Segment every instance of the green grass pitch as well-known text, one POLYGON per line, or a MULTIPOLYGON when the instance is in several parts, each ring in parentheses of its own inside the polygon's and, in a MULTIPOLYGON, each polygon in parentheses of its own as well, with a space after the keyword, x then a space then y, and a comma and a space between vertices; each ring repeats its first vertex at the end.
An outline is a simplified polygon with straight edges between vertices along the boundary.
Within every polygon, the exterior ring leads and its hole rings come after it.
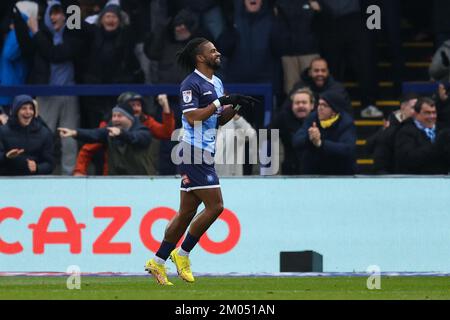
POLYGON ((171 278, 174 284, 171 288, 157 285, 151 277, 81 277, 81 290, 68 290, 66 286, 67 277, 22 277, 0 277, 0 299, 98 299, 179 300, 252 300, 279 299, 288 300, 309 299, 313 300, 328 299, 393 299, 397 300, 410 299, 450 299, 450 277, 381 277, 381 290, 368 290, 366 286, 367 277, 360 277, 248 277, 244 278, 236 277, 221 278, 217 277, 198 277, 193 285, 176 278, 171 278))

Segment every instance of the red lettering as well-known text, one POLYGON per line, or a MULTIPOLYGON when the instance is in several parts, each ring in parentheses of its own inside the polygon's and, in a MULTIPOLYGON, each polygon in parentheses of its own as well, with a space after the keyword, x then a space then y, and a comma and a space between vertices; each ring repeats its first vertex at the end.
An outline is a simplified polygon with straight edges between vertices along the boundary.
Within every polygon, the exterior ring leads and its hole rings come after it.
POLYGON ((81 251, 81 229, 85 228, 85 224, 77 224, 72 212, 67 207, 49 207, 44 210, 37 224, 30 224, 29 228, 33 230, 33 252, 36 254, 43 254, 45 244, 70 244, 70 252, 73 254, 79 254, 81 251), (62 219, 66 228, 66 232, 52 232, 48 231, 49 224, 54 219, 62 219))
MULTIPOLYGON (((8 219, 12 219, 19 220, 24 212, 21 209, 13 207, 5 207, 7 208, 0 209, 0 225, 4 220, 8 219)), ((20 242, 8 243, 4 241, 3 241, 0 236, 0 253, 9 254, 15 254, 19 253, 23 251, 23 248, 20 242)))
POLYGON ((236 215, 231 211, 225 208, 218 219, 225 221, 228 225, 229 233, 226 239, 221 242, 215 242, 211 240, 206 233, 201 237, 199 243, 202 248, 207 251, 214 254, 223 254, 230 251, 235 247, 239 240, 240 236, 240 224, 238 219, 236 215))
MULTIPOLYGON (((155 252, 159 249, 161 242, 155 240, 151 233, 151 229, 154 222, 160 219, 165 219, 170 221, 176 214, 176 211, 170 208, 166 207, 159 207, 149 211, 144 217, 141 222, 140 229, 140 236, 143 243, 145 247, 149 249, 150 251, 155 252)), ((184 235, 178 242, 177 246, 181 244, 184 238, 184 235)))
POLYGON ((112 218, 112 221, 100 236, 96 240, 93 245, 93 254, 131 254, 131 244, 128 242, 123 242, 111 243, 111 239, 119 232, 131 216, 131 207, 94 207, 94 218, 112 218))

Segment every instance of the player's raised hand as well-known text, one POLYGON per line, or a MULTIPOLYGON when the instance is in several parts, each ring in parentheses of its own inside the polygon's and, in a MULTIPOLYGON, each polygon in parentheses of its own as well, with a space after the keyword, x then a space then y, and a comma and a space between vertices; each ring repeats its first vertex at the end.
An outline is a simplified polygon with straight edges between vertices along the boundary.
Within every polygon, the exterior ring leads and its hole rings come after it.
POLYGON ((230 104, 233 105, 233 108, 237 109, 237 106, 241 106, 250 107, 257 103, 260 103, 260 101, 250 96, 248 96, 237 94, 229 94, 231 95, 226 95, 219 98, 219 100, 222 106, 230 104))
POLYGON ((57 129, 59 133, 61 138, 75 137, 77 135, 77 131, 75 130, 59 127, 61 128, 57 128, 57 129))

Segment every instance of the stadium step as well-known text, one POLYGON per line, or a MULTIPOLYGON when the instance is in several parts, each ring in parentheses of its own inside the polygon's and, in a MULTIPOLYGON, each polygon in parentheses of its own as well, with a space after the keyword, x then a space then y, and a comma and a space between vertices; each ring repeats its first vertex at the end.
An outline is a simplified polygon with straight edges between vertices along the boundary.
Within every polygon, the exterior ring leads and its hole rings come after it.
MULTIPOLYGON (((429 79, 429 67, 432 61, 411 61, 404 63, 402 71, 402 75, 403 79, 429 79)), ((377 76, 382 79, 386 79, 390 77, 393 71, 392 68, 392 63, 386 62, 379 62, 377 66, 378 67, 377 72, 377 76)))
MULTIPOLYGON (((393 100, 398 99, 398 95, 395 91, 394 84, 392 81, 379 81, 377 84, 378 97, 382 98, 384 100, 393 100)), ((354 100, 361 100, 361 95, 360 90, 358 82, 354 81, 349 81, 342 83, 347 90, 350 96, 354 100)))

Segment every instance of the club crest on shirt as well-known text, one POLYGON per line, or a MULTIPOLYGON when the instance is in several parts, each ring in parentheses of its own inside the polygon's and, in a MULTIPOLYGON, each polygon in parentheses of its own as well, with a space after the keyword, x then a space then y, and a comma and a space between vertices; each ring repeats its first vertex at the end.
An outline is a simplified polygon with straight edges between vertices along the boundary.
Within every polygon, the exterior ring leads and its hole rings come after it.
POLYGON ((186 91, 182 91, 182 95, 184 103, 188 103, 192 101, 192 90, 184 90, 186 91))

